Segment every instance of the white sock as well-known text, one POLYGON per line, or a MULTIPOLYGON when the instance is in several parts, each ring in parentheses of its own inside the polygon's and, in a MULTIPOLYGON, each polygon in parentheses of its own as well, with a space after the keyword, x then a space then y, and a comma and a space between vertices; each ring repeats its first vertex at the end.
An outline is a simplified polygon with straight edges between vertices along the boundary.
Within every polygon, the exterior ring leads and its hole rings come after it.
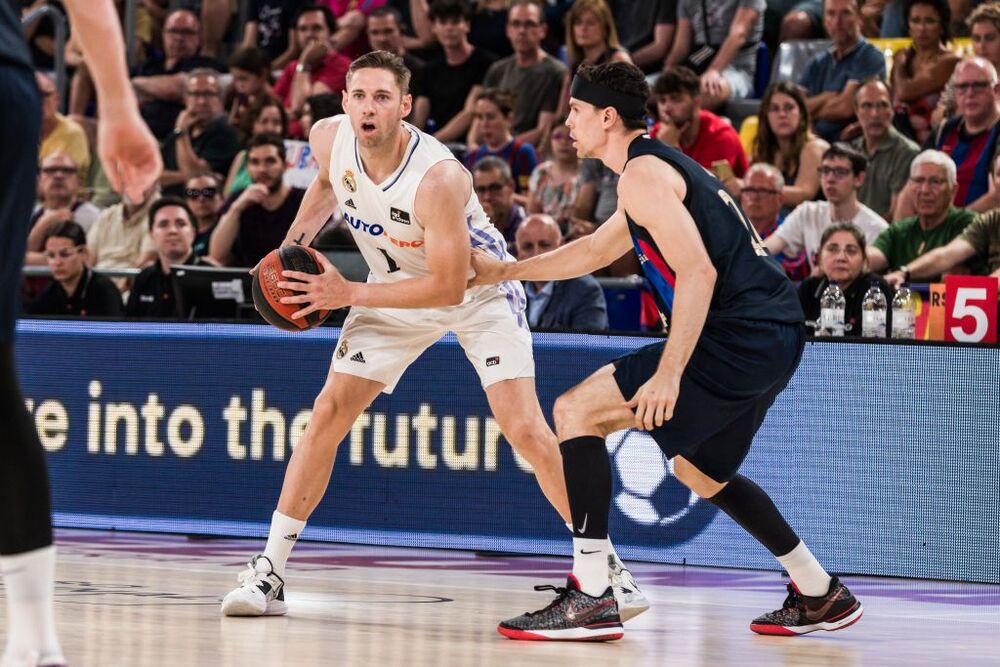
POLYGON ((829 591, 831 578, 806 546, 801 540, 791 552, 777 558, 789 574, 791 579, 802 594, 811 597, 818 597, 826 595, 829 591))
POLYGON ((283 579, 287 560, 298 538, 306 525, 306 521, 298 520, 287 516, 275 510, 272 516, 272 521, 264 554, 273 564, 274 572, 283 579))
POLYGON ((610 584, 608 565, 608 539, 591 539, 574 537, 573 541, 574 551, 574 560, 572 572, 578 583, 582 592, 588 595, 596 597, 602 595, 610 584))
POLYGON ((12 659, 32 651, 38 652, 44 658, 60 658, 62 653, 55 631, 53 605, 53 582, 56 553, 55 546, 49 546, 20 554, 0 558, 0 565, 6 590, 8 634, 5 655, 12 659))

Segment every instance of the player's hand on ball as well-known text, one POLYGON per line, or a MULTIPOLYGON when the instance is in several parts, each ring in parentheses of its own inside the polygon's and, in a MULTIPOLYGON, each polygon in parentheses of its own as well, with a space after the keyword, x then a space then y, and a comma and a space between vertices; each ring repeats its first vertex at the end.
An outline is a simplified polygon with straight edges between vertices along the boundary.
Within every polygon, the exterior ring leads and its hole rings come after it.
POLYGON ((344 278, 324 255, 317 253, 316 257, 323 269, 320 275, 288 270, 282 271, 282 277, 286 279, 277 283, 278 287, 299 293, 294 296, 282 297, 281 302, 287 304, 305 304, 302 308, 292 315, 293 319, 302 318, 315 311, 339 309, 351 305, 351 283, 344 278))
POLYGON ((639 388, 633 398, 625 406, 635 411, 635 428, 648 431, 660 426, 671 419, 679 391, 680 375, 656 373, 639 388))
POLYGON ((478 249, 473 249, 471 256, 471 265, 476 274, 468 283, 469 287, 492 284, 502 281, 504 277, 505 263, 502 261, 478 249))

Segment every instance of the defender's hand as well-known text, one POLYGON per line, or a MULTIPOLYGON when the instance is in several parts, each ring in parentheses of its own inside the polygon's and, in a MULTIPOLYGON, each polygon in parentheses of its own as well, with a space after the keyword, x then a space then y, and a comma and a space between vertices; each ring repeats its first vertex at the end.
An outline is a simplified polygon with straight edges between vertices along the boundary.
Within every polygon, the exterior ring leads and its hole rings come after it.
POLYGON ((476 275, 469 281, 468 286, 471 287, 498 283, 505 279, 505 275, 506 263, 478 249, 473 249, 471 256, 471 265, 476 275))
POLYGON ((282 271, 282 276, 288 280, 278 282, 277 287, 297 292, 298 294, 281 298, 281 303, 292 304, 306 304, 306 306, 293 314, 292 318, 300 318, 319 310, 334 310, 352 305, 351 302, 352 284, 344 278, 325 256, 319 253, 317 258, 323 270, 319 275, 287 270, 282 271))

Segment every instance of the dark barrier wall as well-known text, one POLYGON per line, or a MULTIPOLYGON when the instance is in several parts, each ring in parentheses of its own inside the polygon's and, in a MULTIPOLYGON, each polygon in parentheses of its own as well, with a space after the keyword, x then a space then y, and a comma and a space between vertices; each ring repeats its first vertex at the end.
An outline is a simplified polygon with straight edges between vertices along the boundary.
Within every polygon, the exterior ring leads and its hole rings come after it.
MULTIPOLYGON (((133 324, 24 321, 19 326, 19 367, 28 403, 49 453, 57 525, 265 537, 291 447, 307 422, 313 398, 323 383, 338 329, 289 334, 261 326, 133 324)), ((770 413, 742 471, 770 492, 791 522, 831 570, 846 572, 1000 582, 1000 407, 1000 349, 845 343, 810 343, 796 377, 770 413)), ((436 546, 536 553, 569 553, 568 531, 498 432, 475 374, 453 337, 446 337, 410 368, 393 395, 382 395, 341 445, 330 489, 305 532, 305 538, 377 544, 436 546)), ((772 557, 711 505, 692 496, 673 478, 657 447, 641 432, 627 431, 608 439, 616 479, 611 536, 626 557, 666 562, 772 569, 772 557)), ((647 338, 542 334, 535 337, 539 395, 547 416, 557 395, 613 357, 651 341, 647 338)))

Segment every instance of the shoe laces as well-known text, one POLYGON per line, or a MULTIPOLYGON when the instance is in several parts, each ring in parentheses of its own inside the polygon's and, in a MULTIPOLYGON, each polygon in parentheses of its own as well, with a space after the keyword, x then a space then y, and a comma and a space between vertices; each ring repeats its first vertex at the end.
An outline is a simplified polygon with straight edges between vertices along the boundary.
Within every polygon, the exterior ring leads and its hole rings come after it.
POLYGON ((247 568, 238 574, 238 582, 243 586, 256 584, 268 574, 259 571, 255 568, 259 557, 255 556, 251 561, 247 563, 247 568))
POLYGON ((547 606, 543 609, 532 612, 526 612, 526 616, 533 616, 542 614, 547 612, 562 602, 569 593, 569 588, 546 584, 544 585, 538 585, 534 586, 534 590, 539 592, 546 591, 554 591, 557 597, 547 606))
POLYGON ((782 606, 781 611, 792 609, 797 610, 802 609, 804 606, 803 596, 799 592, 792 583, 787 585, 788 594, 782 606))

